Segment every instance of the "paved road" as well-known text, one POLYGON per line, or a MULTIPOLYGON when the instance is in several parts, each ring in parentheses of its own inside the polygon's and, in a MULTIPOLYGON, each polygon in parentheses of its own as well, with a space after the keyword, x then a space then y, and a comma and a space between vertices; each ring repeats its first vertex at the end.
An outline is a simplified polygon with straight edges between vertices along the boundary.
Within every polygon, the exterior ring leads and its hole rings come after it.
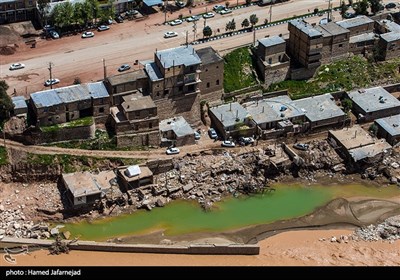
MULTIPOLYGON (((103 78, 103 58, 105 62, 107 75, 117 74, 116 70, 123 62, 132 64, 136 60, 145 60, 152 59, 156 49, 160 50, 175 47, 186 42, 186 32, 188 31, 189 42, 193 40, 192 23, 185 22, 181 25, 175 26, 164 25, 164 14, 157 13, 142 21, 126 21, 121 24, 113 24, 109 31, 99 32, 95 31, 95 38, 81 39, 79 35, 62 38, 58 40, 40 40, 35 48, 20 47, 22 50, 10 56, 2 56, 0 68, 0 76, 6 80, 10 86, 9 94, 15 89, 18 95, 28 95, 33 92, 45 89, 43 83, 49 76, 48 63, 53 62, 53 76, 62 80, 58 86, 71 85, 76 77, 80 78, 82 82, 95 81, 103 78), (19 61, 26 64, 26 68, 18 71, 8 71, 9 64, 19 61), (179 36, 174 38, 164 39, 163 34, 169 30, 178 32, 179 36)), ((317 8, 325 10, 328 6, 328 0, 293 0, 272 6, 272 21, 297 15, 304 14, 317 8)), ((236 10, 230 14, 222 16, 217 14, 214 18, 207 20, 207 24, 216 32, 218 28, 223 31, 227 22, 234 18, 238 29, 243 20, 253 14, 257 15, 260 23, 270 16, 270 7, 251 6, 246 8, 236 10)), ((196 46, 197 49, 206 46, 212 46, 218 51, 253 42, 253 34, 243 34, 233 37, 214 41, 196 46)), ((287 24, 277 26, 268 28, 256 32, 256 39, 270 35, 287 34, 287 24)), ((213 5, 201 6, 192 9, 192 15, 211 10, 213 5)), ((189 15, 188 9, 184 9, 168 15, 168 21, 177 18, 180 14, 189 15)), ((197 22, 197 38, 202 37, 202 29, 204 25, 204 18, 197 22)), ((341 0, 332 0, 333 6, 338 6, 341 0)), ((318 22, 321 17, 310 18, 310 22, 318 22)), ((237 1, 232 1, 231 7, 235 5, 237 1)), ((334 17, 341 18, 336 13, 334 17)), ((133 68, 141 67, 138 65, 133 68)))

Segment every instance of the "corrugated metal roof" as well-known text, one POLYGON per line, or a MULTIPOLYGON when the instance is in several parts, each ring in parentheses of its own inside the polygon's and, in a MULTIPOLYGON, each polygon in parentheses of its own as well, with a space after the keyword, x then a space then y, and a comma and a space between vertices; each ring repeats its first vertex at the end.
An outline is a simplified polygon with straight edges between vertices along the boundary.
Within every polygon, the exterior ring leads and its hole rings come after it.
POLYGON ((150 62, 152 63, 145 64, 145 69, 151 81, 158 81, 163 79, 163 77, 155 62, 150 62))
POLYGON ((62 101, 62 102, 67 103, 71 103, 73 102, 87 100, 91 98, 89 91, 87 87, 79 84, 80 85, 74 85, 66 87, 60 88, 55 89, 55 90, 62 101))
POLYGON ((271 37, 259 39, 259 43, 266 47, 268 47, 285 43, 285 41, 282 37, 278 36, 271 36, 271 37))
POLYGON ((333 96, 330 94, 324 94, 320 95, 293 101, 295 106, 304 112, 306 116, 311 122, 315 122, 336 117, 343 116, 346 114, 335 104, 333 96))
POLYGON ((193 65, 197 65, 201 63, 201 61, 194 48, 190 45, 186 46, 183 46, 169 49, 156 52, 156 55, 160 61, 164 68, 169 68, 173 66, 184 65, 185 67, 193 65))
POLYGON ((379 124, 386 132, 392 136, 399 136, 400 134, 400 115, 395 115, 393 116, 387 117, 385 118, 381 118, 374 121, 379 124))
POLYGON ((171 130, 175 133, 177 137, 181 137, 194 134, 194 130, 192 128, 182 116, 178 116, 178 117, 171 118, 160 121, 159 126, 160 131, 162 132, 166 132, 171 130))
POLYGON ((351 28, 366 24, 372 23, 375 21, 368 17, 363 15, 353 18, 347 19, 340 21, 336 22, 336 23, 344 28, 348 29, 351 28))
POLYGON ((392 42, 400 40, 400 32, 396 31, 392 31, 394 32, 385 33, 380 35, 381 38, 387 42, 392 42))
POLYGON ((14 109, 23 109, 28 107, 25 99, 23 96, 16 96, 11 98, 14 105, 14 109))
POLYGON ((53 89, 49 89, 51 90, 47 90, 31 94, 31 99, 37 108, 51 107, 52 106, 58 105, 63 103, 61 99, 58 95, 56 91, 53 89))
POLYGON ((162 0, 143 0, 143 3, 149 7, 157 5, 162 5, 163 1, 162 3, 162 0))
POLYGON ((109 97, 109 94, 103 82, 101 80, 100 82, 90 83, 87 84, 87 88, 88 88, 90 94, 94 99, 101 98, 109 97))

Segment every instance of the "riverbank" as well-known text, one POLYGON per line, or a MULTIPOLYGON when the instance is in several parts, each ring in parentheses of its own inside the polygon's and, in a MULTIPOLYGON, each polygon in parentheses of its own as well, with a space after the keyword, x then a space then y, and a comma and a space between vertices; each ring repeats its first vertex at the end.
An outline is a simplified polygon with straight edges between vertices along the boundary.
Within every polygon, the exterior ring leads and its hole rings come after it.
MULTIPOLYGON (((368 242, 364 241, 351 241, 347 243, 330 242, 330 237, 350 234, 352 230, 337 229, 333 230, 305 230, 282 232, 259 242, 261 254, 254 256, 177 255, 149 254, 115 253, 80 251, 72 251, 68 254, 58 255, 49 255, 48 250, 43 250, 31 252, 27 255, 14 256, 16 262, 15 266, 144 266, 383 266, 400 266, 400 239, 392 243, 385 241, 368 242), (327 241, 321 241, 324 237, 327 241)), ((6 263, 1 254, 1 265, 10 266, 10 264, 6 263)), ((208 239, 209 242, 223 242, 223 240, 208 239)))

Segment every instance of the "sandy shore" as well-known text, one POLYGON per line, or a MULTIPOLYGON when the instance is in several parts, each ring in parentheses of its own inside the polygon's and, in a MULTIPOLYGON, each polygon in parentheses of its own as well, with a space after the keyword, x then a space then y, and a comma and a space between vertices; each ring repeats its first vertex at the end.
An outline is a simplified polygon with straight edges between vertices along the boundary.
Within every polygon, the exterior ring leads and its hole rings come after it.
POLYGON ((377 242, 351 241, 347 244, 319 240, 323 238, 330 239, 329 237, 350 234, 351 230, 301 230, 281 233, 258 242, 261 248, 259 256, 238 256, 176 255, 149 254, 72 251, 68 254, 58 255, 49 255, 48 250, 43 250, 31 252, 27 255, 15 255, 16 264, 12 265, 6 262, 1 254, 1 266, 121 266, 400 266, 400 239, 392 244, 381 241, 377 242))

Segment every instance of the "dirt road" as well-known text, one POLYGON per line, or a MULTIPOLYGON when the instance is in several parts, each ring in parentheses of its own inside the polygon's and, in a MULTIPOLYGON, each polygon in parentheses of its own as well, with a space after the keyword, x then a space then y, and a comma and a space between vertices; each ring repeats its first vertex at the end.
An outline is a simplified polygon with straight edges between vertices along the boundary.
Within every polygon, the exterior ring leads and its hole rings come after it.
MULTIPOLYGON (((77 76, 84 82, 95 81, 104 78, 103 63, 104 58, 106 67, 106 76, 116 74, 119 66, 124 63, 128 63, 132 65, 135 60, 147 60, 152 59, 155 51, 175 47, 185 43, 187 30, 189 43, 193 40, 193 24, 185 22, 177 26, 164 25, 164 14, 156 13, 141 21, 126 21, 120 24, 114 23, 109 31, 101 32, 95 31, 95 38, 82 39, 79 34, 74 36, 64 37, 58 40, 39 40, 35 48, 31 48, 21 43, 16 54, 1 57, 0 74, 1 79, 5 79, 10 86, 9 94, 16 91, 17 95, 23 95, 27 96, 31 93, 45 89, 43 83, 49 76, 48 66, 50 61, 53 65, 53 78, 59 78, 62 82, 56 87, 71 85, 77 76), (26 64, 26 68, 16 71, 8 71, 9 63, 21 62, 26 64), (174 38, 164 39, 163 34, 167 31, 176 31, 179 35, 174 38)), ((280 4, 274 5, 270 14, 270 7, 253 6, 236 10, 229 14, 222 16, 218 14, 213 19, 207 19, 206 23, 216 32, 225 30, 226 23, 234 18, 238 29, 243 20, 253 14, 257 15, 260 23, 271 17, 272 21, 297 15, 307 13, 315 8, 326 9, 329 3, 325 0, 293 0, 280 4)), ((219 51, 253 42, 253 34, 243 34, 236 36, 214 41, 204 44, 196 45, 195 49, 207 46, 212 46, 219 51)), ((269 35, 287 34, 287 23, 256 31, 256 39, 269 35)), ((212 10, 212 6, 216 3, 212 3, 207 6, 203 3, 192 9, 192 14, 197 14, 212 10)), ((171 14, 167 14, 167 20, 177 19, 180 14, 189 15, 189 9, 183 9, 171 14)), ((201 38, 205 20, 201 19, 197 24, 197 38, 201 38)), ((318 22, 321 17, 308 18, 309 22, 318 22)), ((340 0, 332 0, 332 5, 338 7, 340 0)), ((237 1, 231 1, 231 6, 235 6, 237 1)), ((143 66, 139 65, 132 67, 136 69, 143 66)), ((337 13, 334 18, 340 18, 337 13)))

